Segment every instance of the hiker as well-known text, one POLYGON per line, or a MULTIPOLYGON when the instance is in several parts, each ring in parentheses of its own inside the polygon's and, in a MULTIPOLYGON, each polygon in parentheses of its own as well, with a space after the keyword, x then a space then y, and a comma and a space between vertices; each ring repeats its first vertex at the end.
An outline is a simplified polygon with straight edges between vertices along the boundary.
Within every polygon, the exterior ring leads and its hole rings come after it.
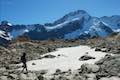
POLYGON ((27 62, 26 57, 26 53, 23 53, 22 57, 21 55, 21 61, 23 64, 23 68, 22 73, 24 70, 25 68, 27 73, 28 72, 27 67, 26 60, 27 62))

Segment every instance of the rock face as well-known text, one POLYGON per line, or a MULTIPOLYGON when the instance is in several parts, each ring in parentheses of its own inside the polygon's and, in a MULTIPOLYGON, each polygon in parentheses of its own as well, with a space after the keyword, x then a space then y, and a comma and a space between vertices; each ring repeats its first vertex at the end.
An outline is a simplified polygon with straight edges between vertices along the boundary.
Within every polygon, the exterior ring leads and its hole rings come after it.
POLYGON ((120 72, 120 62, 119 64, 120 60, 120 55, 114 56, 109 56, 111 55, 107 56, 96 63, 96 64, 100 66, 101 73, 109 76, 117 76, 120 72))
POLYGON ((90 72, 94 73, 98 72, 100 68, 98 65, 90 64, 84 64, 82 65, 81 66, 81 72, 84 73, 92 73, 90 72))

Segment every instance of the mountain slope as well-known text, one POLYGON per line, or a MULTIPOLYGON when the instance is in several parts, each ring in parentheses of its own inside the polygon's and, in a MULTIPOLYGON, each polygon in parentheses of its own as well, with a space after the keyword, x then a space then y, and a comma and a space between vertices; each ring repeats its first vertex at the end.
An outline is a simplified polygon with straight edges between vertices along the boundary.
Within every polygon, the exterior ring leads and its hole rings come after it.
POLYGON ((120 15, 114 15, 110 17, 105 16, 100 18, 101 20, 102 21, 108 25, 109 25, 110 28, 116 31, 119 29, 120 31, 120 15))
POLYGON ((104 22, 99 18, 90 16, 87 12, 82 10, 77 10, 79 11, 71 12, 67 14, 61 18, 52 23, 46 24, 48 25, 43 25, 44 30, 45 28, 44 32, 39 32, 35 30, 37 29, 32 30, 34 31, 34 34, 32 34, 31 31, 27 33, 25 34, 29 36, 30 36, 31 39, 42 39, 40 38, 45 39, 52 38, 69 39, 74 39, 79 38, 83 39, 86 38, 90 38, 94 36, 101 37, 105 37, 113 32, 113 30, 104 22), (34 37, 36 36, 32 36, 36 34, 41 36, 37 36, 37 38, 34 37), (43 38, 42 34, 44 34, 44 38, 43 38))
POLYGON ((0 45, 5 46, 7 46, 8 42, 9 44, 12 38, 9 33, 7 33, 4 31, 0 30, 0 45))
POLYGON ((66 39, 75 39, 79 38, 82 39, 96 37, 106 37, 112 33, 115 32, 119 32, 120 30, 120 16, 116 15, 109 17, 105 16, 100 18, 91 16, 85 11, 83 10, 76 10, 78 11, 71 12, 67 14, 61 18, 57 20, 52 23, 47 23, 43 25, 39 24, 25 25, 14 25, 12 26, 12 30, 9 31, 13 37, 14 38, 16 38, 21 35, 25 35, 29 37, 30 39, 37 40, 43 40, 51 38, 66 39))

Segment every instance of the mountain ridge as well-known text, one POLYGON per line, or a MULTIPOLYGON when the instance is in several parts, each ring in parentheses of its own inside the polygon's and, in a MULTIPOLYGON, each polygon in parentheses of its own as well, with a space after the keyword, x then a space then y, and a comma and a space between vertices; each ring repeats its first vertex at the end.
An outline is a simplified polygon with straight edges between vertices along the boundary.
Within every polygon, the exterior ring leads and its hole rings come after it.
POLYGON ((100 17, 100 18, 89 15, 86 11, 82 10, 76 10, 78 11, 71 12, 67 14, 61 18, 57 20, 52 23, 47 23, 42 25, 40 24, 23 25, 10 25, 12 26, 12 30, 11 27, 9 31, 8 32, 14 37, 12 38, 17 38, 19 36, 23 35, 27 35, 30 39, 37 40, 45 40, 50 38, 65 39, 78 39, 78 38, 82 39, 96 37, 106 37, 112 33, 115 32, 119 32, 120 30, 120 15, 114 15, 110 17, 106 16, 100 17))

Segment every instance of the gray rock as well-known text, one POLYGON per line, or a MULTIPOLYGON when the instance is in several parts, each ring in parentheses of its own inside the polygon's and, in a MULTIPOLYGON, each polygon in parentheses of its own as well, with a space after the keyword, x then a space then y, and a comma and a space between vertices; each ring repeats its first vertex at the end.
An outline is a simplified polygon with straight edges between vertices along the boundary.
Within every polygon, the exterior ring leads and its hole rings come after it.
POLYGON ((61 70, 60 69, 56 69, 56 73, 55 71, 54 75, 58 75, 61 74, 61 70))
POLYGON ((102 78, 99 80, 110 80, 110 78, 104 77, 106 78, 102 78))
POLYGON ((43 58, 55 58, 56 56, 50 54, 48 55, 43 56, 43 58))
POLYGON ((84 76, 85 76, 87 80, 97 80, 96 75, 92 73, 90 74, 84 74, 84 76))
POLYGON ((34 63, 32 63, 32 65, 37 65, 34 63))
POLYGON ((9 75, 9 73, 7 72, 3 72, 3 75, 9 75))
POLYGON ((18 79, 18 75, 14 74, 10 74, 9 76, 13 79, 17 80, 18 79))
POLYGON ((84 73, 90 73, 91 72, 95 73, 99 71, 100 67, 98 65, 92 64, 84 64, 82 65, 81 66, 81 72, 84 73))
POLYGON ((100 70, 101 72, 99 73, 106 74, 108 75, 106 76, 117 76, 118 74, 119 72, 120 74, 120 56, 118 55, 114 56, 106 55, 105 57, 96 63, 96 64, 100 66, 100 70))
POLYGON ((84 76, 86 76, 88 78, 96 78, 96 74, 91 73, 89 74, 84 74, 84 76))
POLYGON ((37 80, 37 78, 36 74, 32 73, 28 73, 28 74, 21 73, 19 76, 20 80, 37 80))
POLYGON ((109 80, 120 80, 120 77, 114 76, 109 78, 111 79, 109 80))
POLYGON ((119 72, 117 76, 120 77, 120 73, 119 72))
POLYGON ((7 77, 8 76, 0 76, 0 80, 8 80, 7 77))
POLYGON ((120 80, 120 78, 115 76, 108 78, 107 77, 99 79, 102 80, 120 80))
POLYGON ((71 79, 69 80, 87 80, 85 78, 79 75, 80 76, 75 76, 71 79))
POLYGON ((44 77, 41 75, 39 75, 38 78, 38 80, 44 80, 44 77))
POLYGON ((101 51, 101 48, 96 48, 95 51, 101 51))
POLYGON ((59 76, 52 78, 52 80, 69 80, 67 77, 63 76, 59 76))
POLYGON ((6 69, 7 68, 4 67, 0 68, 0 71, 6 71, 6 69))
POLYGON ((79 60, 82 61, 89 60, 90 59, 94 59, 96 58, 88 55, 84 55, 80 57, 79 60))

